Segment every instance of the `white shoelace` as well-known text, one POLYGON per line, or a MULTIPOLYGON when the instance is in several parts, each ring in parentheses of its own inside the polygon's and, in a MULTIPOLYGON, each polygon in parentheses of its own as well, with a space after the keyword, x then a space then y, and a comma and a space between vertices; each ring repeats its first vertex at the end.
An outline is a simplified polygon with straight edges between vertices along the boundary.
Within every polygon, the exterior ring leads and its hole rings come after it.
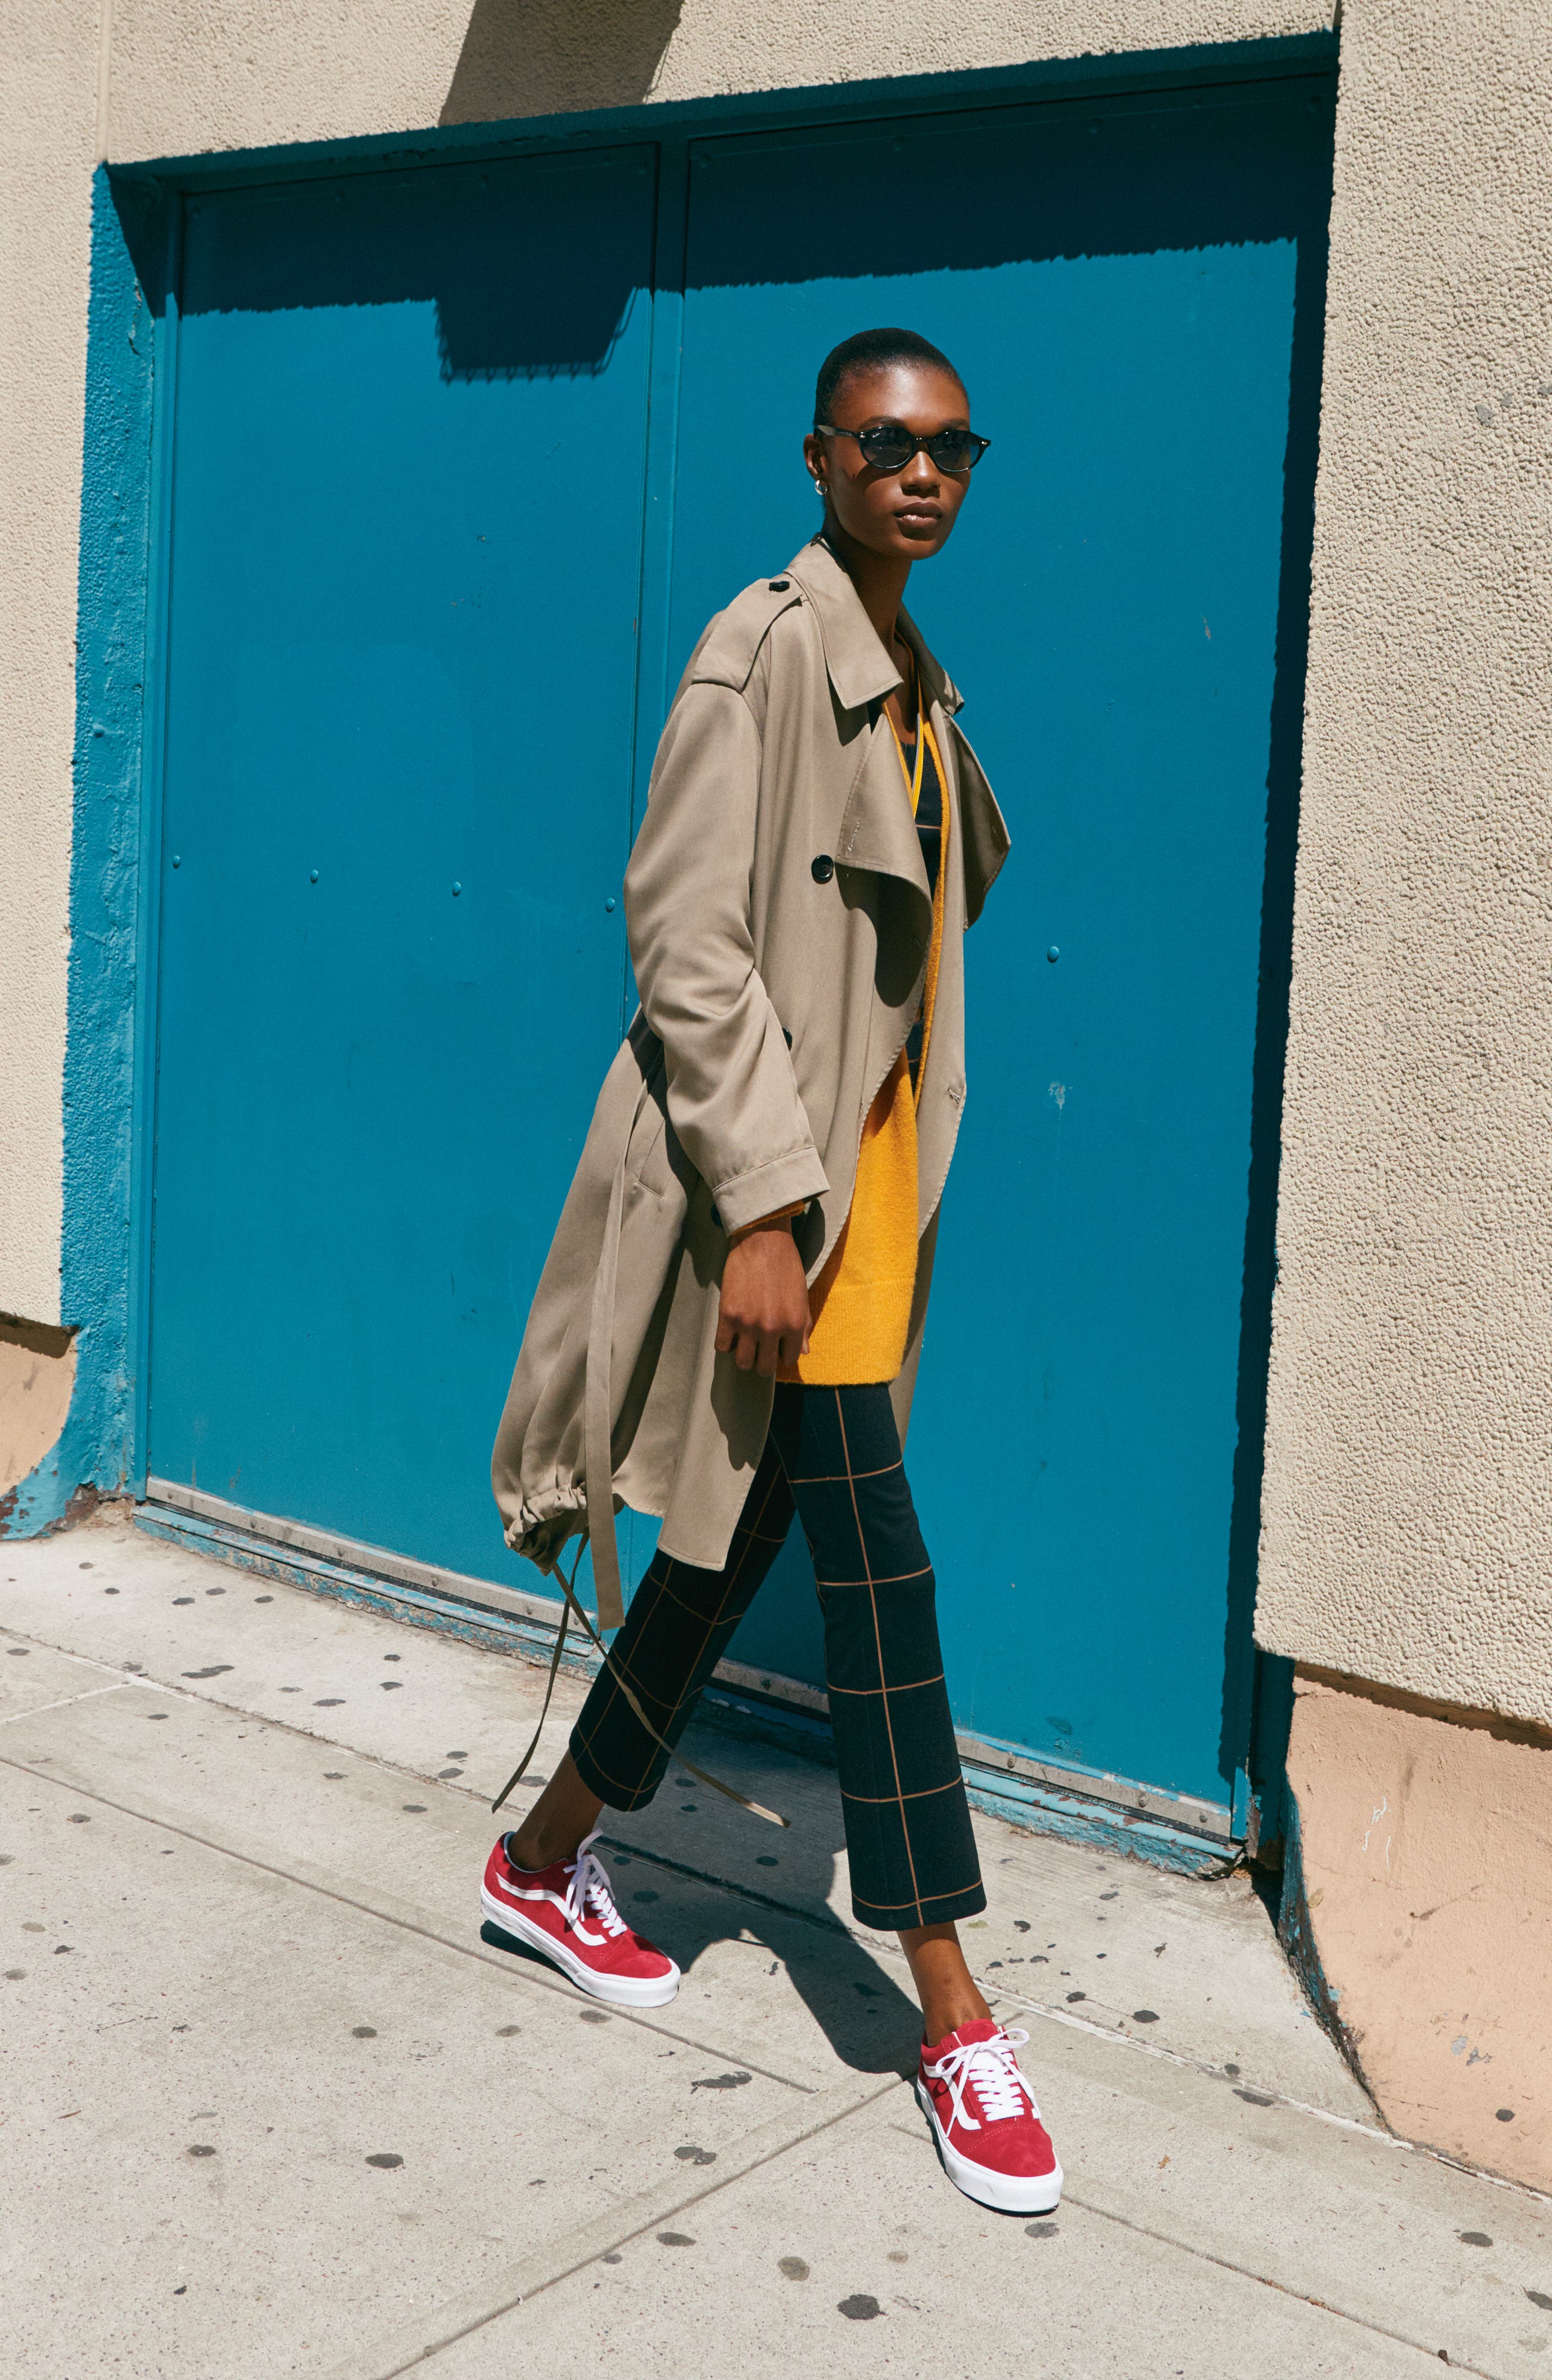
POLYGON ((942 2080, 949 2087, 953 2112, 952 2119, 967 2131, 982 2129, 981 2120, 967 2111, 964 2098, 966 2090, 973 2087, 987 2123, 1013 2119, 1026 2110, 1036 2118, 1039 2112, 1032 2091, 1017 2064, 1016 2050, 1029 2041, 1026 2030, 1000 2028, 989 2039, 960 2046, 924 2070, 929 2078, 942 2080))
POLYGON ((614 1902, 608 1873, 590 1847, 598 1838, 598 1829, 581 1843, 571 1871, 563 1907, 568 1926, 581 1940, 593 1948, 601 1944, 606 1937, 616 1937, 629 1930, 614 1902), (583 1920, 591 1912, 603 1931, 591 1933, 583 1920))

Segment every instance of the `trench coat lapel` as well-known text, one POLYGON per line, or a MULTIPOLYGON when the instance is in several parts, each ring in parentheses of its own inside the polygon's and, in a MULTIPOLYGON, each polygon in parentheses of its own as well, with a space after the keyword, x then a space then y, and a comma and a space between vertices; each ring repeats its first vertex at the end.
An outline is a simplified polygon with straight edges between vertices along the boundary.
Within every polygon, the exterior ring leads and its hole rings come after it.
MULTIPOLYGON (((788 566, 815 612, 834 699, 843 710, 870 711, 870 725, 839 832, 834 856, 838 863, 901 878, 929 901, 925 868, 908 802, 901 802, 898 755, 880 703, 902 680, 871 624, 849 577, 826 544, 815 538, 788 566)), ((912 650, 928 707, 935 713, 945 762, 956 778, 966 892, 966 923, 974 923, 1010 846, 1007 828, 984 773, 956 721, 964 698, 932 653, 907 610, 901 608, 900 631, 912 650)))
POLYGON ((861 740, 861 756, 837 835, 834 856, 839 865, 899 878, 913 886, 930 908, 930 893, 909 801, 903 797, 900 763, 893 735, 882 709, 883 698, 903 681, 867 616, 850 578, 826 545, 816 539, 794 560, 789 570, 807 597, 818 623, 828 674, 835 700, 844 710, 867 710, 870 725, 861 740))
POLYGON ((867 739, 867 748, 838 831, 834 856, 838 865, 899 878, 916 890, 930 915, 931 896, 910 800, 903 781, 899 753, 887 719, 880 713, 867 739))

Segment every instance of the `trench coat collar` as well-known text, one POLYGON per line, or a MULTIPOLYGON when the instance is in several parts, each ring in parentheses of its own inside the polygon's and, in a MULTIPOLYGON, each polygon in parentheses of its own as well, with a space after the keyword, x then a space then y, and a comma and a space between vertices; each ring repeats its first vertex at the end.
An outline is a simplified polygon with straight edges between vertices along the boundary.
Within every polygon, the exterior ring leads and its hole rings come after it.
MULTIPOLYGON (((859 710, 884 697, 903 682, 869 619, 850 577, 827 544, 817 537, 809 540, 788 566, 788 575, 794 578, 811 603, 818 624, 829 677, 838 701, 846 710, 859 710)), ((928 695, 951 717, 961 706, 961 697, 927 646, 903 605, 899 615, 901 631, 916 660, 928 695)))

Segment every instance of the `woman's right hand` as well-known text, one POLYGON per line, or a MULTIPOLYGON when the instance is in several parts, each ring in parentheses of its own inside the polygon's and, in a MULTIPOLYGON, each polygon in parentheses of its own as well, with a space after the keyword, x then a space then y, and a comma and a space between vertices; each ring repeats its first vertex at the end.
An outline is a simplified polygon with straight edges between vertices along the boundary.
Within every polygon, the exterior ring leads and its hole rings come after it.
POLYGON ((806 1273, 786 1217, 750 1226, 731 1244, 723 1266, 719 1322, 715 1343, 717 1354, 732 1353, 738 1366, 769 1378, 807 1352, 810 1318, 806 1273))

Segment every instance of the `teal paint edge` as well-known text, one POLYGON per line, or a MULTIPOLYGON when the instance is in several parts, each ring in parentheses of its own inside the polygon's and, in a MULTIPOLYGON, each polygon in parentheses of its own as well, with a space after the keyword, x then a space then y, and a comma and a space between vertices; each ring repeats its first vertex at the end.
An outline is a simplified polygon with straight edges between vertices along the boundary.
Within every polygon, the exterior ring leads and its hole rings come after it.
POLYGON ((1301 1819, 1296 1797, 1290 1787, 1283 1794, 1283 1859, 1280 1898, 1277 1916, 1277 1936, 1315 2016, 1336 2046, 1353 2075, 1372 2099, 1375 2095, 1364 2074, 1355 2038, 1340 2014, 1340 1988, 1327 1974, 1315 1935, 1303 1864, 1301 1819))
MULTIPOLYGON (((548 1667, 553 1649, 553 1633, 544 1626, 490 1609, 476 1607, 264 1542, 218 1524, 162 1510, 140 1510, 133 1514, 135 1526, 149 1536, 239 1569, 254 1576, 271 1579, 412 1625, 452 1635, 488 1650, 516 1656, 548 1667)), ((598 1657, 585 1649, 566 1648, 560 1668, 589 1682, 600 1666, 598 1657)))
POLYGON ((167 681, 167 634, 172 560, 173 467, 183 216, 182 200, 168 195, 161 205, 151 236, 160 246, 163 301, 157 312, 152 395, 147 553, 144 589, 145 672, 139 805, 139 917, 137 954, 127 1338, 130 1380, 130 1489, 142 1497, 149 1457, 151 1318, 157 1061, 160 1009, 159 943, 161 911, 163 797, 167 681))
MULTIPOLYGON (((150 1536, 243 1571, 548 1669, 553 1649, 552 1633, 539 1624, 261 1541, 231 1527, 163 1508, 141 1509, 133 1513, 135 1526, 150 1536)), ((1048 1834, 1088 1849, 1136 1858, 1180 1875, 1219 1876, 1236 1864, 1232 1848, 1157 1820, 1133 1816, 1109 1806, 966 1765, 964 1774, 971 1805, 1025 1831, 1048 1834)), ((832 1737, 827 1722, 715 1683, 703 1695, 699 1716, 713 1726, 833 1767, 832 1737)), ((601 1665, 595 1653, 567 1649, 560 1666, 576 1678, 590 1682, 601 1665)))
POLYGON ((1255 1696, 1248 1796, 1255 1825, 1251 1856, 1259 1864, 1274 1870, 1281 1859, 1292 1801, 1285 1772, 1292 1717, 1294 1664, 1290 1658, 1255 1648, 1255 1696))
MULTIPOLYGON (((1028 1759, 1037 1757, 1049 1771, 1053 1769, 1071 1780, 1069 1786, 1052 1785, 1050 1789, 1060 1800, 1074 1796, 1085 1808, 1103 1797, 1085 1791, 1085 1779, 1097 1786, 1118 1787, 1142 1794, 1151 1790, 1139 1780, 1068 1759, 1058 1760, 1045 1753, 1032 1755, 1026 1744, 969 1730, 976 1742, 989 1750, 1028 1759)), ((1219 1816, 1223 1822, 1224 1833, 1204 1831, 1198 1839, 1215 1846, 1221 1856, 1234 1840, 1231 1806, 1222 1803, 1213 1804, 1194 1796, 1190 1798, 1203 1814, 1219 1816)), ((1157 1821, 1174 1836, 1186 1832, 1196 1839, 1195 1832, 1179 1820, 1162 1818, 1157 1821)), ((1007 1782, 1003 1771, 988 1766, 985 1772, 998 1791, 1007 1782)))
POLYGON ((966 1765, 964 1771, 969 1802, 974 1808, 1021 1829, 1049 1835, 1078 1847, 1136 1859, 1172 1873, 1200 1877, 1222 1876, 1239 1863, 1236 1848, 1155 1820, 1134 1817, 1105 1804, 966 1765))
MULTIPOLYGON (((133 1360, 129 1333, 138 968, 142 932, 140 848, 147 612, 152 532, 152 420, 158 291, 137 275, 126 224, 104 168, 93 176, 77 628, 77 709, 72 766, 74 793, 65 1078, 61 1318, 75 1334, 77 1374, 66 1427, 45 1459, 0 1504, 0 1536, 30 1537, 60 1524, 83 1500, 121 1491, 133 1468, 133 1360)), ((149 217, 156 201, 131 196, 130 210, 149 217)))

